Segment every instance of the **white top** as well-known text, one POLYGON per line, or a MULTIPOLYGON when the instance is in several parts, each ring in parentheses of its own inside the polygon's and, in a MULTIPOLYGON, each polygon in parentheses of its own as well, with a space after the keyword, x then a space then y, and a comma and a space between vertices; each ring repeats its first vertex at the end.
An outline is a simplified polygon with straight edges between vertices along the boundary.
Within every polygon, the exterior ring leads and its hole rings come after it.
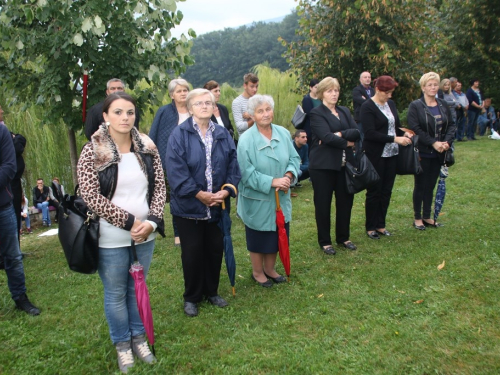
POLYGON ((179 120, 178 125, 182 124, 185 121, 190 117, 190 113, 188 112, 186 113, 179 113, 179 120))
POLYGON ((232 105, 232 110, 233 116, 239 136, 240 136, 248 129, 248 125, 247 121, 243 117, 243 113, 247 111, 248 101, 249 99, 245 98, 243 95, 239 95, 236 99, 233 100, 232 105))
POLYGON ((219 125, 223 127, 224 127, 224 124, 220 116, 218 116, 217 118, 216 116, 217 124, 218 125, 219 125))
MULTIPOLYGON (((118 206, 132 214, 138 219, 142 221, 147 219, 149 208, 147 201, 148 181, 144 173, 141 169, 138 159, 134 153, 130 152, 121 155, 121 160, 118 164, 118 174, 115 192, 111 201, 118 206)), ((106 248, 114 248, 130 246, 131 242, 131 235, 129 231, 116 227, 105 220, 100 218, 100 230, 99 247, 106 248)), ((155 239, 157 232, 152 232, 146 242, 155 239)))

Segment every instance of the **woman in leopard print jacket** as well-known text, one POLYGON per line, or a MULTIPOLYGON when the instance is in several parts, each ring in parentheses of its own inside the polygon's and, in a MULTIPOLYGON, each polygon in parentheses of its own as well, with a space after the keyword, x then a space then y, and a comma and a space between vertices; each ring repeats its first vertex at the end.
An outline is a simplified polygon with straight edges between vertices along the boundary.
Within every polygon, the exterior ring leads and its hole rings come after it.
POLYGON ((104 286, 104 305, 111 338, 117 350, 119 367, 123 373, 135 363, 133 354, 142 360, 149 363, 156 361, 154 355, 150 352, 145 336, 145 329, 138 313, 134 282, 128 271, 133 259, 131 251, 131 241, 135 241, 138 260, 144 267, 144 272, 146 276, 151 263, 157 231, 163 235, 163 213, 166 195, 162 165, 156 146, 151 139, 134 128, 135 112, 135 100, 127 94, 119 92, 108 96, 103 105, 103 116, 106 122, 93 135, 90 142, 84 146, 78 164, 78 177, 81 194, 90 209, 100 217, 99 260, 98 271, 104 286))

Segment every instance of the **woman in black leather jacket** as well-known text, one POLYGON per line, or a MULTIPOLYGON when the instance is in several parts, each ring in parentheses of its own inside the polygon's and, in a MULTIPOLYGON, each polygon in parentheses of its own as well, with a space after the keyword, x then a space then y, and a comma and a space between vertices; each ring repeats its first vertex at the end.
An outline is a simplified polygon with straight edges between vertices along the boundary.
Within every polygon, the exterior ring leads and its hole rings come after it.
POLYGON ((430 72, 423 75, 419 81, 423 92, 423 97, 412 102, 409 107, 408 114, 408 125, 419 137, 418 147, 421 160, 422 173, 415 175, 415 181, 413 195, 414 217, 414 227, 419 230, 425 230, 426 226, 439 227, 443 225, 430 218, 434 189, 440 173, 440 169, 444 162, 445 154, 451 147, 455 134, 456 127, 449 108, 444 100, 435 98, 439 88, 440 78, 437 73, 430 72))

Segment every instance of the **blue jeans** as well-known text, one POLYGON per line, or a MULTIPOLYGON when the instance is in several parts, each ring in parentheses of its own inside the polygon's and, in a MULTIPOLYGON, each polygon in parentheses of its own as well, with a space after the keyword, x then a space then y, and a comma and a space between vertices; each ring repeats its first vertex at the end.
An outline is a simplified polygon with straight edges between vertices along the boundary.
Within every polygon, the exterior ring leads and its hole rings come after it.
POLYGON ((41 203, 37 203, 36 207, 37 209, 42 211, 42 220, 47 222, 47 224, 51 224, 49 210, 49 202, 47 201, 41 203))
POLYGON ((30 221, 30 219, 29 214, 25 217, 27 218, 22 217, 21 219, 20 228, 18 229, 22 229, 22 223, 23 219, 25 221, 25 225, 27 229, 30 228, 31 228, 30 221))
MULTIPOLYGON (((99 248, 99 257, 98 272, 104 287, 104 305, 105 313, 109 328, 110 336, 113 344, 120 342, 130 341, 131 337, 141 335, 145 333, 145 329, 139 315, 135 293, 134 280, 129 273, 130 266, 133 262, 133 258, 130 246, 117 248, 99 248)), ((145 243, 136 245, 136 250, 139 261, 144 267, 144 274, 147 275, 152 259, 155 242, 154 240, 145 243)))
POLYGON ((18 238, 19 232, 17 218, 12 204, 7 208, 0 210, 0 254, 3 258, 5 266, 5 270, 8 280, 8 285, 12 298, 15 300, 19 299, 26 291, 25 282, 25 276, 21 252, 20 250, 18 238))
POLYGON ((464 113, 460 114, 457 113, 457 121, 456 125, 457 125, 456 135, 456 139, 461 141, 464 136, 465 121, 466 119, 464 115, 462 114, 464 113))
POLYGON ((468 114, 467 134, 467 139, 473 139, 475 138, 475 134, 476 126, 479 114, 479 112, 475 112, 469 111, 468 114))

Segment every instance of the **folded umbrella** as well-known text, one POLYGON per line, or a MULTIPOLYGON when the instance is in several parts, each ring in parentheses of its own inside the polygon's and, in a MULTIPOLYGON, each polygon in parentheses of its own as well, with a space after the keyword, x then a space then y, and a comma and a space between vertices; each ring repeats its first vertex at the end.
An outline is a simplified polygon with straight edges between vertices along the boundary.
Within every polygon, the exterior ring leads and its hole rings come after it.
POLYGON ((280 206, 279 195, 279 191, 275 190, 276 206, 276 221, 278 233, 278 244, 279 254, 280 258, 285 270, 289 282, 290 274, 290 258, 289 243, 288 238, 285 227, 285 218, 280 206))
POLYGON ((134 280, 135 291, 139 314, 145 328, 148 339, 151 346, 153 355, 155 355, 154 343, 155 343, 153 320, 149 295, 147 286, 145 281, 144 266, 139 263, 135 247, 135 243, 132 239, 131 245, 134 261, 130 268, 129 272, 134 280))
MULTIPOLYGON (((223 234, 224 255, 226 267, 230 283, 231 283, 233 296, 235 296, 235 284, 236 264, 235 260, 232 240, 231 235, 231 229, 230 208, 226 206, 224 200, 222 203, 221 218, 218 223, 218 225, 221 230, 223 234)), ((234 190, 235 194, 237 194, 237 190, 235 186, 231 184, 224 184, 221 188, 221 190, 228 186, 234 190)), ((226 198, 230 200, 230 197, 226 198)))
POLYGON ((440 172, 440 176, 437 189, 435 198, 434 211, 434 221, 435 223, 437 219, 444 203, 444 201, 446 193, 446 185, 445 180, 448 176, 448 167, 444 165, 441 168, 440 172))

